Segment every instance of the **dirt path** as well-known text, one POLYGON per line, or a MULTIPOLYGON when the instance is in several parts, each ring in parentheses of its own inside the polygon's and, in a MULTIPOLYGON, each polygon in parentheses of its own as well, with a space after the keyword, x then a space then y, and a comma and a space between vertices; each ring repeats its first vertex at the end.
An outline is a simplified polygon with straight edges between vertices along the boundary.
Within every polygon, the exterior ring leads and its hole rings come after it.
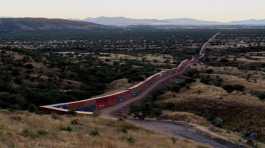
POLYGON ((242 148, 242 147, 238 145, 231 142, 226 141, 222 139, 213 138, 210 136, 192 127, 187 124, 181 122, 179 123, 175 123, 168 121, 163 121, 145 120, 127 120, 127 122, 128 122, 142 128, 150 130, 159 133, 169 136, 177 138, 181 138, 190 139, 197 142, 209 145, 215 148, 242 148))

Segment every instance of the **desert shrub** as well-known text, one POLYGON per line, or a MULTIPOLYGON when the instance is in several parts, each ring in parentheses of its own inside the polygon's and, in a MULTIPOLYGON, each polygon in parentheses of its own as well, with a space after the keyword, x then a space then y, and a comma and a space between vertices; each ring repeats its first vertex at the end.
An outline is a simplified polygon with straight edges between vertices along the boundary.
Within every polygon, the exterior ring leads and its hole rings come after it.
POLYGON ((18 122, 22 121, 22 117, 20 116, 12 116, 9 118, 15 121, 20 121, 18 122))
POLYGON ((176 139, 175 137, 171 137, 172 143, 175 144, 177 140, 176 139))
POLYGON ((52 119, 57 120, 63 120, 63 117, 55 113, 52 113, 51 116, 52 119))
POLYGON ((134 105, 130 107, 130 109, 129 113, 133 115, 138 118, 153 117, 157 117, 161 115, 162 114, 162 110, 155 102, 156 99, 148 97, 147 99, 140 104, 134 105))
POLYGON ((23 109, 24 107, 25 105, 26 107, 26 101, 24 97, 17 94, 12 94, 8 92, 0 92, 0 107, 5 108, 19 109, 23 109))
POLYGON ((244 91, 245 89, 246 88, 242 85, 236 84, 234 85, 224 85, 223 88, 224 89, 228 92, 230 93, 234 91, 244 91))
POLYGON ((29 129, 24 129, 21 134, 25 137, 36 138, 38 137, 36 133, 33 131, 29 129))
POLYGON ((201 82, 206 84, 210 84, 211 79, 209 75, 205 76, 202 76, 200 79, 201 82))
POLYGON ((29 69, 33 69, 35 67, 31 64, 27 64, 26 63, 25 68, 29 69))
POLYGON ((218 76, 212 81, 213 86, 214 85, 217 86, 221 86, 223 82, 223 79, 218 76))
POLYGON ((69 115, 76 116, 77 114, 78 113, 74 110, 69 110, 68 113, 69 115))
POLYGON ((62 127, 59 129, 63 131, 72 132, 73 131, 73 127, 69 126, 65 126, 67 127, 62 127))
POLYGON ((38 107, 36 105, 32 104, 30 104, 28 108, 29 112, 38 112, 38 107))
POLYGON ((29 137, 34 139, 39 138, 43 136, 49 135, 48 134, 48 132, 44 130, 32 131, 34 130, 28 129, 24 129, 21 134, 25 137, 29 137))
POLYGON ((168 90, 176 92, 179 92, 180 89, 186 86, 188 86, 188 84, 189 84, 193 81, 187 80, 183 80, 179 79, 181 80, 176 80, 176 84, 175 82, 174 85, 169 86, 166 90, 161 90, 163 91, 157 94, 157 93, 154 95, 159 96, 161 94, 162 94, 168 90))
POLYGON ((122 127, 120 130, 121 132, 127 134, 128 133, 128 129, 126 127, 122 127))
POLYGON ((206 73, 211 74, 215 71, 212 69, 208 69, 207 68, 206 73))
POLYGON ((209 85, 220 86, 222 85, 223 81, 223 79, 218 76, 217 76, 214 78, 212 78, 208 75, 204 76, 201 76, 200 79, 201 82, 209 85))
POLYGON ((136 139, 131 136, 127 136, 129 137, 126 137, 127 142, 130 144, 134 144, 136 141, 136 139))
POLYGON ((253 94, 256 96, 261 100, 265 100, 265 92, 254 92, 253 94))
POLYGON ((168 103, 163 103, 161 106, 162 109, 171 110, 176 110, 176 105, 175 104, 171 102, 166 102, 168 103))
POLYGON ((43 136, 44 136, 48 135, 48 131, 44 130, 39 130, 37 131, 38 135, 43 136))
POLYGON ((218 117, 217 117, 212 120, 214 121, 211 121, 213 125, 217 126, 218 127, 223 127, 224 122, 222 118, 218 117))
POLYGON ((76 119, 75 119, 71 121, 71 124, 74 125, 81 125, 80 120, 76 119))
POLYGON ((228 63, 229 62, 226 58, 222 58, 222 60, 221 58, 219 62, 222 63, 228 63))
POLYGON ((89 134, 91 136, 96 137, 94 136, 99 136, 100 135, 98 130, 96 129, 94 129, 90 131, 89 134))

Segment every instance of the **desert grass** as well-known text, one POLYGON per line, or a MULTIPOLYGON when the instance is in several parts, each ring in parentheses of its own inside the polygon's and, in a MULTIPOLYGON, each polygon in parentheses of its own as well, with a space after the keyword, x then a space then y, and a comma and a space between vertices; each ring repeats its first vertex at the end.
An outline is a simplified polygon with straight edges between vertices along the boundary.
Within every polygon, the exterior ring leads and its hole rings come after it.
POLYGON ((167 63, 168 64, 173 63, 174 62, 174 58, 170 55, 166 54, 165 55, 157 54, 139 54, 135 55, 121 54, 112 54, 114 53, 108 54, 105 53, 101 55, 100 54, 99 59, 100 59, 104 61, 108 60, 112 61, 127 60, 132 60, 143 61, 151 63, 155 65, 164 65, 166 61, 167 63))
POLYGON ((16 112, 0 111, 0 148, 9 148, 13 147, 18 148, 32 148, 30 147, 39 148, 92 148, 191 148, 208 147, 206 146, 189 140, 179 139, 174 139, 145 130, 136 127, 121 121, 111 121, 103 119, 97 117, 77 116, 42 115, 34 114, 26 112, 16 112))
POLYGON ((204 117, 208 119, 221 118, 223 121, 223 127, 230 130, 244 134, 250 132, 257 132, 259 140, 264 141, 265 139, 265 103, 253 96, 239 92, 228 93, 220 87, 218 87, 197 82, 196 83, 192 83, 190 87, 182 89, 180 92, 175 94, 171 93, 167 93, 161 96, 160 95, 161 100, 160 103, 163 108, 171 108, 171 110, 175 111, 190 112, 204 117))

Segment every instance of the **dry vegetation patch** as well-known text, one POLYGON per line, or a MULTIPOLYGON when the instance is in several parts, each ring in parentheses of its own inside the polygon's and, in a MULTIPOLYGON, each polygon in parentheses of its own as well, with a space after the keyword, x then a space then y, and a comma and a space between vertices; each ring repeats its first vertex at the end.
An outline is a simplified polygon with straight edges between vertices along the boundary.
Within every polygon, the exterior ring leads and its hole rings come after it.
POLYGON ((208 126, 209 124, 209 122, 204 118, 200 116, 196 115, 192 113, 184 112, 174 112, 166 111, 168 112, 164 112, 161 116, 161 118, 166 119, 177 121, 184 121, 190 123, 201 125, 208 126))
POLYGON ((145 62, 152 63, 154 65, 161 65, 172 64, 174 63, 174 59, 173 56, 166 54, 163 55, 159 54, 130 54, 132 55, 126 54, 117 54, 109 53, 111 54, 103 53, 99 57, 100 59, 108 63, 112 63, 113 61, 128 60, 135 60, 145 62))
POLYGON ((116 80, 112 82, 107 86, 107 90, 105 91, 108 91, 121 90, 129 88, 132 84, 128 82, 128 79, 124 79, 126 78, 122 79, 116 80))
POLYGON ((228 93, 220 87, 213 86, 200 83, 196 82, 191 84, 189 88, 182 89, 179 93, 168 95, 171 93, 167 93, 161 96, 161 106, 165 109, 176 111, 182 111, 194 113, 201 116, 205 117, 212 122, 217 122, 218 126, 226 128, 235 131, 244 133, 251 132, 257 132, 260 140, 265 140, 265 126, 265 104, 261 101, 255 97, 250 95, 239 92, 228 93))
POLYGON ((73 148, 83 147, 88 148, 135 148, 139 147, 144 148, 171 148, 175 147, 182 148, 193 148, 206 147, 206 146, 187 140, 174 139, 153 133, 133 126, 122 121, 112 121, 101 119, 96 117, 78 116, 69 116, 47 115, 40 115, 23 112, 14 112, 0 111, 0 147, 4 148, 15 147, 32 147, 36 148, 40 147, 73 148))
POLYGON ((238 84, 242 85, 250 91, 264 91, 265 89, 265 81, 263 80, 261 80, 249 81, 243 78, 237 76, 224 74, 211 74, 208 76, 215 77, 217 76, 223 79, 223 83, 226 84, 231 85, 238 84))

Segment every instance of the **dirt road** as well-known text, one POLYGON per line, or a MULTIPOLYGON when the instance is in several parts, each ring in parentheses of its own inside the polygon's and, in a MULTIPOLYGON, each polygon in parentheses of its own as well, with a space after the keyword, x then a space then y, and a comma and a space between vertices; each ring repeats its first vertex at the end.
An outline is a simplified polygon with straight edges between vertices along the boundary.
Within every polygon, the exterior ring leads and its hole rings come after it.
POLYGON ((174 123, 169 121, 164 121, 146 120, 127 120, 127 122, 128 122, 142 128, 150 130, 159 133, 169 136, 177 138, 184 138, 199 142, 200 143, 206 144, 215 148, 241 148, 244 146, 240 146, 231 142, 218 138, 213 138, 210 136, 194 128, 183 122, 179 122, 174 123))

